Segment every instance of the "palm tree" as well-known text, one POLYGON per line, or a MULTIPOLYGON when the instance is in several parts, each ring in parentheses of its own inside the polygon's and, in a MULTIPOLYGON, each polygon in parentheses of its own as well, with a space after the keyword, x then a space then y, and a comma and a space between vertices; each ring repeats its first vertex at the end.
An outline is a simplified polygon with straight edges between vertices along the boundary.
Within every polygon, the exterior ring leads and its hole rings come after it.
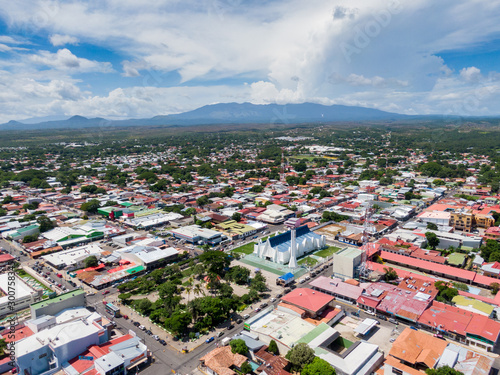
POLYGON ((197 295, 201 295, 205 296, 205 291, 203 287, 200 283, 199 283, 194 286, 194 293, 197 295))

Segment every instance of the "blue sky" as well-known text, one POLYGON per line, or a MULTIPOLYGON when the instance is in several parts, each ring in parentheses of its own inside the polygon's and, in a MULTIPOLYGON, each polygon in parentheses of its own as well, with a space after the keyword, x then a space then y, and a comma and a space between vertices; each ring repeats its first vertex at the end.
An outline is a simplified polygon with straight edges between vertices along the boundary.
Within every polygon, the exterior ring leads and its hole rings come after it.
POLYGON ((370 0, 267 0, 207 0, 202 2, 191 0, 90 0, 16 0, 3 4, 0 18, 0 122, 36 117, 77 115, 111 118, 149 117, 191 110, 204 105, 223 102, 286 103, 314 102, 325 104, 356 105, 407 114, 500 115, 500 0, 370 0))

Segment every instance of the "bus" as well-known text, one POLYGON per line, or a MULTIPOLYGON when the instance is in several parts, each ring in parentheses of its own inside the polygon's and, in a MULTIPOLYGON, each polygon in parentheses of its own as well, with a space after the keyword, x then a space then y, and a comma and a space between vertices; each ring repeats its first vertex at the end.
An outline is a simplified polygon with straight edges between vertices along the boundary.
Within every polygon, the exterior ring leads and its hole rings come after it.
POLYGON ((107 303, 105 306, 105 311, 114 317, 120 317, 120 309, 116 306, 111 303, 107 303))

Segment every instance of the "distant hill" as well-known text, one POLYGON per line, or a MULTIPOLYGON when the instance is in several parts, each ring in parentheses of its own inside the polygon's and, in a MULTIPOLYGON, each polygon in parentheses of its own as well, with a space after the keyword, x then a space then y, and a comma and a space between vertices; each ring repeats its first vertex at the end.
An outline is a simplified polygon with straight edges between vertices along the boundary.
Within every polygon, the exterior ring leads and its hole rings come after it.
POLYGON ((100 118, 88 118, 80 116, 74 116, 68 119, 35 123, 26 123, 11 121, 0 125, 0 130, 61 129, 119 126, 144 126, 159 125, 182 126, 220 124, 261 124, 265 123, 276 124, 312 123, 382 121, 394 121, 414 118, 417 116, 410 116, 382 111, 380 110, 362 107, 335 105, 327 106, 319 104, 309 103, 280 105, 276 104, 259 105, 248 103, 222 103, 209 105, 190 111, 178 114, 159 116, 147 119, 111 120, 100 118))

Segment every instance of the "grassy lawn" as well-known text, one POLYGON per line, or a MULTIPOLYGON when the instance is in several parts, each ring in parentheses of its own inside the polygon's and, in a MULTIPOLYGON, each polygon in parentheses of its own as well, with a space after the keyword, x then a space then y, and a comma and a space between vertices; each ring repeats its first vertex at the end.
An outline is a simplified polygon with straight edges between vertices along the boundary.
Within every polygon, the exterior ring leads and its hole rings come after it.
POLYGON ((467 254, 457 253, 453 253, 449 255, 448 259, 448 263, 452 265, 459 266, 460 266, 464 263, 466 255, 467 254))
POLYGON ((249 254, 253 253, 254 249, 254 246, 255 242, 252 242, 234 249, 232 251, 240 253, 249 254))
POLYGON ((335 253, 341 249, 338 247, 333 246, 329 246, 328 248, 321 250, 320 250, 313 254, 315 255, 324 258, 330 257, 331 256, 335 253))
POLYGON ((16 271, 19 276, 27 282, 29 281, 27 280, 32 280, 36 285, 37 286, 43 289, 48 292, 52 292, 52 290, 44 284, 40 282, 35 278, 21 269, 20 269, 16 271))
POLYGON ((319 262, 315 259, 311 257, 306 257, 297 262, 300 265, 314 265, 319 262))

